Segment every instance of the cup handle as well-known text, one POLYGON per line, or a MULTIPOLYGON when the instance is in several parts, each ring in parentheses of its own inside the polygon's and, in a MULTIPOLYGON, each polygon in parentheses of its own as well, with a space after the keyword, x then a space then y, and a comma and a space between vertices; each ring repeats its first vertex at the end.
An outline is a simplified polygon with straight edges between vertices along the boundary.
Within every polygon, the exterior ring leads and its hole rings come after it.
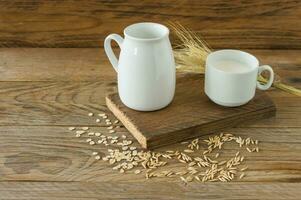
POLYGON ((123 39, 120 35, 116 34, 110 34, 105 38, 104 45, 105 52, 110 62, 117 73, 118 73, 118 60, 115 55, 113 51, 111 46, 111 42, 112 40, 116 41, 119 46, 120 50, 122 48, 123 40, 123 39))
POLYGON ((262 84, 258 81, 257 82, 257 88, 261 90, 265 90, 269 89, 272 85, 274 80, 274 73, 272 68, 268 65, 261 65, 263 66, 259 66, 258 75, 260 75, 263 71, 267 70, 265 71, 269 71, 270 75, 268 82, 265 84, 264 85, 262 84))

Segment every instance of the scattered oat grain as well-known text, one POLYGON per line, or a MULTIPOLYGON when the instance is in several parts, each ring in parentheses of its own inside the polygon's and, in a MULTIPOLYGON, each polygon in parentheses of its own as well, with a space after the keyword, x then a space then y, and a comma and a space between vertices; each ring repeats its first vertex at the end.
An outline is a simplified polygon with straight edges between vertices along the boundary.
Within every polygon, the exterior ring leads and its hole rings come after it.
POLYGON ((79 130, 75 132, 77 133, 75 134, 82 134, 86 132, 83 130, 79 130))
POLYGON ((184 152, 189 153, 193 153, 194 151, 189 149, 185 149, 184 152))
POLYGON ((239 171, 244 171, 248 169, 247 165, 246 167, 243 168, 239 171))
MULTIPOLYGON (((198 138, 191 141, 180 142, 183 144, 187 144, 186 148, 180 151, 174 150, 169 150, 162 152, 139 150, 135 147, 131 146, 133 142, 131 140, 127 140, 125 135, 118 136, 114 134, 106 136, 98 132, 88 132, 89 127, 81 127, 82 130, 76 131, 76 137, 79 137, 87 131, 87 135, 99 137, 95 142, 90 137, 86 140, 90 145, 99 144, 106 146, 111 146, 112 148, 108 150, 108 154, 102 157, 103 161, 109 162, 114 170, 119 170, 120 173, 133 170, 135 174, 139 174, 143 171, 134 168, 141 167, 145 168, 145 176, 147 180, 154 177, 169 177, 180 176, 180 179, 186 184, 191 181, 212 182, 218 181, 227 182, 234 180, 239 170, 240 174, 239 179, 243 178, 245 174, 241 172, 246 171, 247 167, 240 169, 239 165, 243 162, 244 156, 240 155, 240 151, 236 152, 235 156, 227 160, 221 161, 218 159, 221 154, 217 153, 213 154, 216 149, 222 149, 224 143, 234 141, 241 147, 245 146, 248 152, 259 152, 259 148, 257 147, 258 141, 250 138, 244 138, 227 133, 223 133, 208 137, 208 139, 204 140, 206 146, 204 150, 200 150, 203 145, 198 138), (164 166, 168 164, 170 160, 177 160, 187 167, 183 171, 175 172, 168 170, 163 171, 159 170, 164 166), (193 154, 194 152, 198 154, 199 158, 193 154), (114 144, 119 146, 113 148, 114 144), (119 136, 122 140, 118 141, 119 136)), ((99 113, 98 116, 104 119, 109 133, 115 133, 116 128, 121 126, 113 126, 110 118, 104 113, 99 113)), ((96 160, 100 160, 101 157, 98 152, 94 151, 92 154, 96 160)), ((120 120, 114 120, 113 124, 118 124, 120 120)), ((75 130, 75 127, 69 127, 68 130, 75 130)), ((100 122, 102 119, 96 119, 96 122, 100 122)), ((93 113, 87 114, 92 117, 93 113)))

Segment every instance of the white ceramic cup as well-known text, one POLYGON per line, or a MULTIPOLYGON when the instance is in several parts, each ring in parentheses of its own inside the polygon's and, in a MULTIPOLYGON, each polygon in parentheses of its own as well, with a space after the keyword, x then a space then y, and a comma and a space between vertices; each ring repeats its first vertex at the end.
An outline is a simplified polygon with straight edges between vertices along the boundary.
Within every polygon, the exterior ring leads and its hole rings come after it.
POLYGON ((255 96, 256 87, 261 90, 266 90, 271 87, 274 79, 274 74, 272 69, 270 66, 266 65, 259 66, 259 62, 256 57, 246 52, 238 50, 219 50, 209 54, 206 60, 205 75, 205 92, 208 97, 215 103, 223 106, 232 107, 239 106, 245 104, 251 100, 255 96), (260 84, 257 80, 258 75, 265 70, 269 72, 270 76, 268 82, 264 85, 260 84))
POLYGON ((175 63, 172 48, 169 39, 169 29, 163 25, 155 23, 139 23, 128 26, 124 30, 124 39, 120 36, 116 34, 111 34, 106 37, 104 44, 105 51, 111 63, 118 75, 118 90, 121 101, 128 107, 140 111, 152 111, 160 109, 167 106, 172 100, 174 96, 176 79, 175 76, 175 63), (121 49, 119 59, 117 59, 112 50, 111 45, 111 40, 115 40, 121 49))

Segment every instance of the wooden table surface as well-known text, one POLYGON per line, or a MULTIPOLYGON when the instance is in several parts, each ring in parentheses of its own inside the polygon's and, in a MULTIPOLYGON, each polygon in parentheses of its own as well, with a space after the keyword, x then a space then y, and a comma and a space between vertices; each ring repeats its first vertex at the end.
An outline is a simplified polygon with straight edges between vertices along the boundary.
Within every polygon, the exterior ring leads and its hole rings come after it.
MULTIPOLYGON (((244 179, 234 181, 230 183, 206 183, 192 182, 185 186, 178 178, 151 179, 147 180, 141 175, 126 174, 122 175, 113 171, 109 165, 103 161, 96 161, 91 157, 91 153, 94 149, 106 154, 106 148, 100 145, 90 146, 82 139, 76 138, 65 129, 70 126, 93 126, 97 125, 87 116, 87 112, 109 112, 105 105, 105 94, 116 90, 116 75, 113 69, 109 64, 102 49, 94 48, 54 48, 50 49, 24 48, 1 48, 0 53, 0 186, 0 199, 159 199, 215 199, 219 198, 230 199, 300 199, 301 191, 301 98, 275 89, 266 92, 273 100, 277 107, 276 117, 259 121, 249 124, 242 124, 238 127, 229 129, 228 132, 241 136, 250 136, 260 141, 260 152, 249 156, 246 162, 249 168, 244 179)), ((301 88, 301 50, 251 50, 249 51, 259 57, 261 63, 269 63, 281 77, 283 82, 301 88)), ((232 154, 236 149, 231 146, 223 151, 226 156, 232 154)), ((177 167, 178 163, 173 163, 167 166, 171 169, 177 167)), ((131 137, 123 127, 120 132, 131 137)), ((177 148, 178 144, 167 148, 177 148)), ((100 126, 99 130, 106 129, 100 126)))

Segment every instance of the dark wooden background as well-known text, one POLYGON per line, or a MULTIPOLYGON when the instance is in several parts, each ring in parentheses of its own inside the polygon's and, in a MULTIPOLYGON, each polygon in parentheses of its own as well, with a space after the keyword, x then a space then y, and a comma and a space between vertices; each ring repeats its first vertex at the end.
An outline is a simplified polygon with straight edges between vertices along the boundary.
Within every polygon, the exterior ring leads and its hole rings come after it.
POLYGON ((98 47, 103 45, 103 40, 107 34, 114 32, 121 33, 124 27, 132 23, 144 21, 150 21, 162 23, 178 22, 191 29, 200 32, 213 48, 274 49, 301 49, 301 0, 295 0, 125 0, 4 0, 0 0, 0 47, 98 47))

